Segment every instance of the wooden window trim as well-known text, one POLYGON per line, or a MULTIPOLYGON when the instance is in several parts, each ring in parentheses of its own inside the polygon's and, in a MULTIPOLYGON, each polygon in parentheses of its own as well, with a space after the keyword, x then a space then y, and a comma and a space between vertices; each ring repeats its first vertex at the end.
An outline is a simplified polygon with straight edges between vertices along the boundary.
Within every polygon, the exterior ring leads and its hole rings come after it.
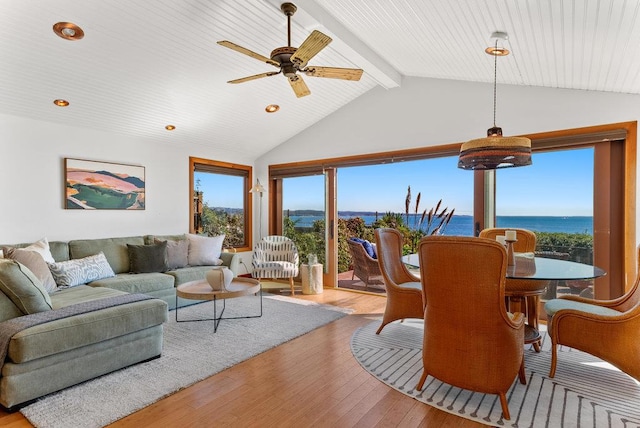
POLYGON ((225 162, 195 157, 189 157, 189 233, 195 233, 194 222, 194 216, 193 197, 195 188, 194 177, 196 170, 208 172, 246 177, 243 197, 243 201, 246 211, 244 228, 245 232, 245 245, 240 247, 234 247, 237 252, 252 251, 253 233, 252 229, 253 219, 253 199, 249 191, 253 182, 252 170, 251 166, 225 162))

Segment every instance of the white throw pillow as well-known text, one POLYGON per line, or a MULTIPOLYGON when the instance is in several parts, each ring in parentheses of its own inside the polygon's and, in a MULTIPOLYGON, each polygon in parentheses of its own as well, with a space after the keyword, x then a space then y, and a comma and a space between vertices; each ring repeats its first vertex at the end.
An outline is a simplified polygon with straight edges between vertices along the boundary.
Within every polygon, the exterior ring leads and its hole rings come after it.
POLYGON ((221 264, 220 256, 225 235, 220 235, 212 237, 209 237, 192 234, 187 234, 189 242, 188 257, 188 265, 193 266, 210 265, 217 266, 221 264))
POLYGON ((38 253, 41 255, 45 262, 50 263, 56 263, 51 253, 48 241, 46 237, 22 249, 29 251, 33 251, 38 253))

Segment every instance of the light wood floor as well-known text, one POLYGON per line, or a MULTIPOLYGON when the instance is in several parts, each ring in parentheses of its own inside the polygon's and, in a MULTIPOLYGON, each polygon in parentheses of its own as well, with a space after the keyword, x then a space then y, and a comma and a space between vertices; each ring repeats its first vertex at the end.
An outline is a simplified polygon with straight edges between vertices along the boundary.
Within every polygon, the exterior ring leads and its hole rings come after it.
MULTIPOLYGON (((385 297, 331 289, 326 289, 322 295, 295 296, 299 298, 353 309, 355 313, 327 325, 248 360, 168 397, 111 425, 113 427, 261 427, 389 427, 393 426, 412 427, 482 427, 482 425, 438 410, 402 394, 385 385, 361 368, 352 355, 350 349, 350 338, 355 329, 380 317, 384 310, 385 297)), ((20 413, 7 414, 0 411, 0 427, 32 427, 20 413)))

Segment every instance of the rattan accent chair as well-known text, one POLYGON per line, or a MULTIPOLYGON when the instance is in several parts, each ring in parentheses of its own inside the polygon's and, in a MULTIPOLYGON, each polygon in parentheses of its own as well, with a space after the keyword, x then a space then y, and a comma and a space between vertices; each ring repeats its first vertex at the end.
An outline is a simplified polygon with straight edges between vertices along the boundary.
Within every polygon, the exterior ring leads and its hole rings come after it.
POLYGON ((263 278, 288 278, 292 295, 295 295, 294 282, 294 277, 298 276, 299 270, 299 256, 297 248, 294 242, 288 237, 276 235, 264 236, 260 241, 255 244, 252 256, 253 277, 259 280, 263 278))
POLYGON ((552 355, 550 377, 555 377, 557 362, 557 345, 565 345, 586 352, 612 364, 640 382, 640 246, 637 251, 637 276, 633 287, 624 295, 616 299, 608 300, 594 300, 572 295, 563 295, 556 299, 549 300, 545 305, 548 318, 548 332, 552 340, 552 355))
POLYGON ((425 303, 423 354, 423 373, 415 389, 421 390, 426 379, 430 375, 450 385, 477 392, 499 395, 504 418, 508 420, 510 416, 506 394, 517 376, 522 384, 526 383, 524 372, 524 317, 522 313, 509 314, 506 308, 504 294, 507 260, 505 248, 494 240, 468 237, 427 236, 420 240, 418 248, 422 286, 425 303))
POLYGON ((407 318, 413 318, 424 319, 424 307, 420 279, 410 273, 402 261, 403 238, 401 233, 395 229, 389 228, 375 228, 376 245, 378 253, 378 261, 385 284, 387 297, 385 310, 381 324, 375 334, 379 334, 388 323, 407 318))
MULTIPOLYGON (((550 281, 532 280, 506 279, 505 294, 511 301, 520 301, 521 305, 521 310, 527 315, 527 323, 537 331, 539 330, 539 317, 538 312, 539 308, 540 296, 544 294, 550 281)), ((525 252, 534 253, 536 246, 536 235, 530 230, 518 228, 489 228, 481 231, 479 237, 495 240, 496 236, 505 234, 506 230, 515 230, 517 240, 513 246, 515 252, 525 252)), ((540 352, 540 347, 541 339, 533 339, 528 342, 532 343, 536 352, 540 352)))
POLYGON ((362 244, 349 239, 347 239, 348 246, 352 261, 353 272, 352 279, 356 276, 365 283, 365 290, 371 281, 375 279, 382 281, 382 277, 379 265, 378 260, 373 258, 367 253, 362 244))

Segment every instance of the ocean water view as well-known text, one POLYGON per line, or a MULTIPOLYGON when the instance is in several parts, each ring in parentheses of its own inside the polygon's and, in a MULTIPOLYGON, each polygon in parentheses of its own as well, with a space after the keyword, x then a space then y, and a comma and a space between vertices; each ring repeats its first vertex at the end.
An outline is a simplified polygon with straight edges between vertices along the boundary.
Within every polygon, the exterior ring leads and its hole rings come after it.
MULTIPOLYGON (((506 227, 523 228, 538 232, 553 232, 582 233, 593 235, 593 217, 589 216, 496 216, 496 227, 506 227)), ((453 236, 474 236, 473 216, 459 215, 454 215, 444 231, 444 235, 453 236)), ((312 226, 315 221, 323 219, 321 215, 291 215, 290 217, 295 223, 297 227, 307 228, 312 226)), ((359 214, 351 212, 339 212, 339 217, 345 219, 357 217, 362 217, 366 225, 370 225, 376 221, 376 215, 367 213, 359 214)), ((411 227, 418 222, 420 215, 410 214, 408 223, 411 227)), ((378 218, 383 216, 379 213, 378 218)))

